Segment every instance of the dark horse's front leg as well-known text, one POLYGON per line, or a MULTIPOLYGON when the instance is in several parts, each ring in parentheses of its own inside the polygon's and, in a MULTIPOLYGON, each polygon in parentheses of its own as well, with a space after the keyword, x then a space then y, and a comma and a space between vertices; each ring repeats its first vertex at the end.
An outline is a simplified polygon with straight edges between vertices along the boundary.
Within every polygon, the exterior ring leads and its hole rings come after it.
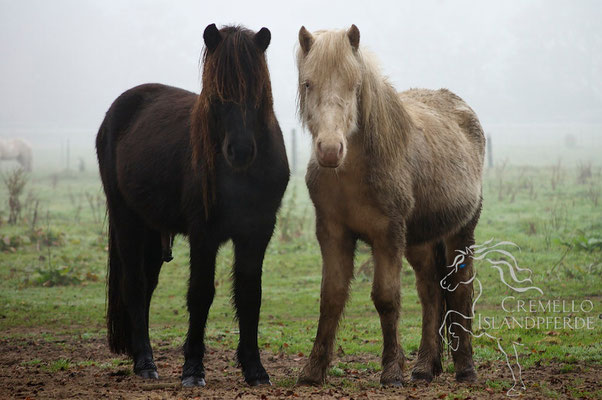
POLYGON ((205 351, 204 340, 204 334, 208 313, 214 297, 215 292, 214 279, 216 254, 220 244, 207 240, 203 240, 197 234, 190 234, 190 279, 187 300, 188 309, 190 314, 188 335, 184 347, 185 361, 182 376, 182 385, 188 387, 205 385, 205 373, 203 361, 205 351))
POLYGON ((266 248, 272 235, 273 225, 262 231, 256 233, 252 236, 238 236, 233 238, 235 249, 235 258, 233 278, 234 303, 236 310, 236 315, 239 322, 240 337, 237 352, 237 356, 244 375, 245 381, 252 386, 264 384, 271 384, 269 376, 261 363, 257 339, 262 290, 261 285, 263 260, 266 248))

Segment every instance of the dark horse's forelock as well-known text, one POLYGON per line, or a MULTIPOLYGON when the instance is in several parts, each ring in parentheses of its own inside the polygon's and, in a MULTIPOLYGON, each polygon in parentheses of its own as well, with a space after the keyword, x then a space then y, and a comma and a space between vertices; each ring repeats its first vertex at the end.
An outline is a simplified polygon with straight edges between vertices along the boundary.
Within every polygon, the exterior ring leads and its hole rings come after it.
POLYGON ((210 207, 215 202, 215 159, 218 148, 217 138, 211 134, 212 126, 212 113, 211 104, 217 102, 230 102, 241 105, 243 109, 250 103, 259 110, 259 120, 265 122, 273 115, 272 104, 272 97, 269 73, 264 52, 259 49, 254 39, 255 33, 245 28, 237 26, 228 26, 220 30, 222 40, 214 51, 210 51, 207 47, 203 50, 202 61, 202 90, 192 110, 191 123, 191 139, 193 168, 200 171, 202 180, 205 215, 208 219, 210 207))

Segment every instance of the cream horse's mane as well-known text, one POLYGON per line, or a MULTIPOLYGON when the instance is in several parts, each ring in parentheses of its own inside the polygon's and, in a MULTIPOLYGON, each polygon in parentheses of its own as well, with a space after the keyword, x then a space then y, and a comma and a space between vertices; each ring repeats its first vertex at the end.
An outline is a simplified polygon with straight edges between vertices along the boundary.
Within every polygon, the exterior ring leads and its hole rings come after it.
MULTIPOLYGON (((405 109, 396 90, 382 73, 376 58, 373 54, 362 47, 355 52, 351 47, 345 30, 337 30, 313 32, 315 39, 310 53, 305 57, 300 47, 297 52, 297 61, 300 71, 305 71, 307 75, 327 78, 335 69, 351 88, 359 79, 361 83, 358 92, 358 128, 362 131, 367 151, 386 164, 390 161, 398 160, 406 147, 409 136, 413 127, 412 119, 405 109)), ((302 122, 306 123, 308 110, 305 103, 304 76, 299 75, 298 107, 302 122)))

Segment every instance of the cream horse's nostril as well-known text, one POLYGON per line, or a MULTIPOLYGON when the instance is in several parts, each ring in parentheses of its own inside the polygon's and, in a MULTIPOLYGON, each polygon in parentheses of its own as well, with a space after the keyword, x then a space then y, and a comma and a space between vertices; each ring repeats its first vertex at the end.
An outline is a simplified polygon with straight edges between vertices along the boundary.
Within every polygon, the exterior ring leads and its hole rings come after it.
POLYGON ((343 154, 343 145, 342 141, 339 145, 339 149, 338 154, 339 158, 341 158, 343 154))

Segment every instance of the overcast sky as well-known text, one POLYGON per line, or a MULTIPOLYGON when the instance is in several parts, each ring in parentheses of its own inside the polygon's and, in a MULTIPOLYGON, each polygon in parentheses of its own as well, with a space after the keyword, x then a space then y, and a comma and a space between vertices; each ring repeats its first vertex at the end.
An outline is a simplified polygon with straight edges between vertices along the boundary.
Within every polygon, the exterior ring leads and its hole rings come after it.
POLYGON ((200 88, 198 61, 202 45, 202 32, 208 24, 242 24, 254 30, 266 26, 272 31, 272 42, 267 52, 273 87, 276 112, 285 132, 298 125, 295 110, 296 71, 294 53, 299 27, 304 24, 310 31, 331 28, 347 28, 354 22, 361 31, 361 45, 368 47, 380 60, 383 69, 399 91, 412 87, 448 88, 460 95, 477 111, 484 125, 504 123, 602 123, 602 1, 375 1, 175 1, 62 1, 0 0, 0 136, 12 131, 28 136, 44 133, 68 132, 93 138, 110 103, 125 89, 146 82, 160 82, 198 92, 200 88))

